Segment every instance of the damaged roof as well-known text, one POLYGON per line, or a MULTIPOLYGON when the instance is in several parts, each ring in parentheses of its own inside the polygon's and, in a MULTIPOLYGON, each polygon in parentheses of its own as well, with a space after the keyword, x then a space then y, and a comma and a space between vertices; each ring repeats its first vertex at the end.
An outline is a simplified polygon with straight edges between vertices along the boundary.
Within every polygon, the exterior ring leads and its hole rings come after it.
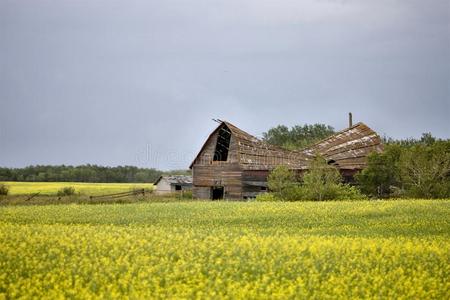
POLYGON ((279 165, 285 165, 292 169, 307 169, 309 165, 309 161, 317 154, 324 156, 330 164, 334 165, 341 169, 362 169, 366 164, 366 158, 369 153, 373 151, 379 152, 383 149, 380 138, 377 133, 362 123, 358 123, 304 149, 295 151, 287 150, 277 146, 271 145, 255 137, 226 121, 221 121, 220 125, 213 131, 190 166, 191 169, 204 149, 209 139, 219 130, 229 130, 236 141, 237 149, 238 161, 242 168, 250 170, 269 170, 274 168, 279 165))
POLYGON ((363 169, 366 165, 366 157, 372 152, 380 152, 384 149, 381 140, 378 134, 363 123, 358 123, 353 126, 337 133, 303 150, 303 153, 311 157, 318 153, 324 157, 330 163, 342 169, 363 169))

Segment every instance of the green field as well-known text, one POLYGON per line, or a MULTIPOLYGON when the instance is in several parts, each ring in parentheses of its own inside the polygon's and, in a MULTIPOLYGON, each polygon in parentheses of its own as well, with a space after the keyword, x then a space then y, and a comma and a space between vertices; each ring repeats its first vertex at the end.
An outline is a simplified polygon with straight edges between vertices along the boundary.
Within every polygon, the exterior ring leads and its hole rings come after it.
POLYGON ((450 292, 450 200, 400 200, 396 201, 383 201, 275 203, 199 202, 118 204, 106 205, 61 205, 0 207, 0 299, 23 298, 49 299, 60 298, 88 299, 94 298, 189 299, 195 298, 262 299, 333 299, 356 298, 423 299, 449 299, 450 292))
POLYGON ((0 182, 8 186, 10 195, 25 195, 37 193, 41 195, 47 195, 51 196, 56 194, 59 189, 70 186, 75 188, 76 192, 82 195, 100 195, 104 194, 125 192, 137 188, 143 188, 152 189, 154 184, 148 183, 93 183, 71 182, 0 182))

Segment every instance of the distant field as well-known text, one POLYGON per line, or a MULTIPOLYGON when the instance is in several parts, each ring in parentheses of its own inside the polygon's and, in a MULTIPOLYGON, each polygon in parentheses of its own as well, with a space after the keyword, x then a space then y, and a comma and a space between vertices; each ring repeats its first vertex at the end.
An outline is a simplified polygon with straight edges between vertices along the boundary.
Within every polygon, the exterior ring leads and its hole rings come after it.
POLYGON ((75 188, 76 192, 85 195, 100 195, 104 194, 125 192, 135 188, 142 188, 153 189, 153 184, 149 183, 92 183, 70 182, 0 182, 6 184, 10 189, 10 195, 24 195, 36 193, 40 192, 40 195, 55 195, 59 189, 70 186, 75 188))
POLYGON ((12 206, 0 208, 0 299, 287 299, 450 299, 450 200, 398 200, 391 201, 297 202, 196 202, 83 205, 12 206))

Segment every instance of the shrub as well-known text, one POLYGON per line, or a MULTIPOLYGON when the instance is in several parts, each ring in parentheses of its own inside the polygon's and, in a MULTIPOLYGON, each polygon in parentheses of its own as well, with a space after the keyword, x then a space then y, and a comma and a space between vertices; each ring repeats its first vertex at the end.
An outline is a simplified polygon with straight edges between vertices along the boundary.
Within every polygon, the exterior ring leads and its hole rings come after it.
POLYGON ((255 200, 261 202, 267 202, 276 201, 280 201, 280 198, 278 198, 272 193, 262 193, 257 195, 255 200))
POLYGON ((193 195, 192 190, 187 190, 183 191, 179 194, 181 194, 181 198, 184 199, 192 199, 193 197, 193 195))
POLYGON ((299 183, 296 183, 296 184, 289 186, 285 189, 284 194, 284 200, 289 201, 299 201, 308 200, 306 192, 303 186, 299 185, 299 183))
POLYGON ((4 184, 0 184, 0 195, 6 195, 4 196, 8 195, 9 191, 9 187, 8 186, 4 184))
POLYGON ((398 196, 399 190, 397 187, 400 185, 400 172, 398 163, 403 149, 398 145, 387 145, 383 153, 372 153, 368 156, 367 167, 355 176, 355 178, 364 194, 374 197, 384 198, 389 197, 394 193, 398 196))
POLYGON ((436 142, 431 145, 416 145, 410 148, 406 151, 403 151, 399 162, 401 178, 405 189, 406 196, 420 198, 442 198, 450 196, 450 142, 436 142))
POLYGON ((281 165, 275 168, 268 176, 268 184, 269 190, 273 192, 275 196, 281 199, 287 199, 287 195, 286 193, 289 188, 296 184, 295 177, 294 173, 285 166, 281 165))
POLYGON ((349 184, 340 184, 337 186, 336 193, 336 200, 356 200, 367 199, 367 196, 361 193, 361 192, 357 187, 348 185, 349 184))
POLYGON ((57 193, 57 196, 67 196, 74 195, 75 193, 75 188, 73 187, 64 187, 60 189, 59 189, 57 193))
POLYGON ((419 198, 445 198, 450 196, 450 141, 435 141, 424 134, 424 142, 406 146, 402 146, 397 144, 387 145, 383 153, 373 153, 368 158, 368 164, 366 168, 356 176, 357 181, 363 193, 373 197, 399 197, 403 196, 419 198))
POLYGON ((306 197, 310 200, 330 200, 338 198, 340 187, 340 182, 342 181, 342 177, 336 167, 327 164, 326 160, 320 156, 316 156, 311 162, 308 170, 303 177, 303 184, 302 188, 304 193, 303 197, 306 197))
POLYGON ((320 201, 327 200, 345 200, 362 199, 366 198, 357 188, 342 183, 342 178, 338 170, 333 166, 328 165, 324 158, 317 156, 311 161, 309 169, 303 176, 303 183, 296 181, 294 173, 284 166, 276 167, 269 176, 268 182, 269 188, 274 193, 269 196, 260 196, 260 199, 257 198, 258 201, 272 201, 276 200, 287 201, 293 201, 316 200, 320 201))

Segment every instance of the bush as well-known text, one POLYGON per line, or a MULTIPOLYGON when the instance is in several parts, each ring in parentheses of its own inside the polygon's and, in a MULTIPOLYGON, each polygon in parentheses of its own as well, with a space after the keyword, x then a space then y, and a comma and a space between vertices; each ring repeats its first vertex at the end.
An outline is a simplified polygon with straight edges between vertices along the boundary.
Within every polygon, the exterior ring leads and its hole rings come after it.
POLYGON ((384 198, 391 197, 394 192, 397 196, 400 190, 394 187, 400 186, 400 176, 399 161, 402 151, 401 145, 387 145, 383 153, 372 153, 368 156, 367 167, 355 176, 355 178, 359 185, 363 193, 371 197, 384 198))
POLYGON ((60 189, 59 189, 57 193, 57 196, 70 196, 75 194, 75 188, 73 187, 64 187, 60 189))
POLYGON ((192 199, 193 197, 193 195, 192 190, 185 190, 181 192, 181 198, 184 199, 192 199))
POLYGON ((304 195, 311 200, 330 200, 338 198, 339 189, 339 185, 342 180, 342 178, 339 172, 336 167, 327 164, 326 160, 320 156, 316 156, 311 162, 308 170, 303 177, 303 183, 304 195))
POLYGON ((4 196, 8 195, 9 191, 9 187, 8 186, 4 184, 0 184, 0 195, 6 195, 4 196))
POLYGON ((339 184, 336 190, 335 195, 336 195, 335 200, 358 200, 367 199, 367 196, 361 193, 361 192, 357 187, 348 185, 349 184, 339 184))
POLYGON ((262 193, 257 195, 255 200, 259 202, 267 202, 276 201, 280 201, 280 198, 278 198, 272 193, 262 193))
POLYGON ((431 145, 416 145, 402 152, 399 163, 402 182, 405 189, 405 195, 409 197, 422 198, 444 198, 450 196, 450 142, 436 142, 431 145))
POLYGON ((275 168, 268 176, 268 186, 269 190, 273 192, 277 198, 284 199, 288 199, 288 195, 286 194, 289 188, 290 188, 296 184, 295 177, 294 173, 285 166, 281 165, 275 168))
POLYGON ((311 162, 309 169, 303 176, 303 183, 296 181, 294 173, 284 166, 276 167, 269 176, 268 181, 269 189, 274 192, 269 196, 261 196, 257 197, 257 201, 296 201, 315 200, 319 201, 328 200, 347 200, 362 199, 367 198, 357 188, 342 183, 342 178, 338 170, 333 166, 328 165, 324 158, 317 156, 311 162))
POLYGON ((368 164, 366 168, 356 176, 357 181, 363 193, 369 196, 376 197, 403 197, 426 198, 446 198, 450 196, 450 141, 434 141, 430 138, 424 139, 426 142, 414 144, 411 146, 403 146, 396 144, 386 146, 384 153, 372 153, 368 158, 368 164))

